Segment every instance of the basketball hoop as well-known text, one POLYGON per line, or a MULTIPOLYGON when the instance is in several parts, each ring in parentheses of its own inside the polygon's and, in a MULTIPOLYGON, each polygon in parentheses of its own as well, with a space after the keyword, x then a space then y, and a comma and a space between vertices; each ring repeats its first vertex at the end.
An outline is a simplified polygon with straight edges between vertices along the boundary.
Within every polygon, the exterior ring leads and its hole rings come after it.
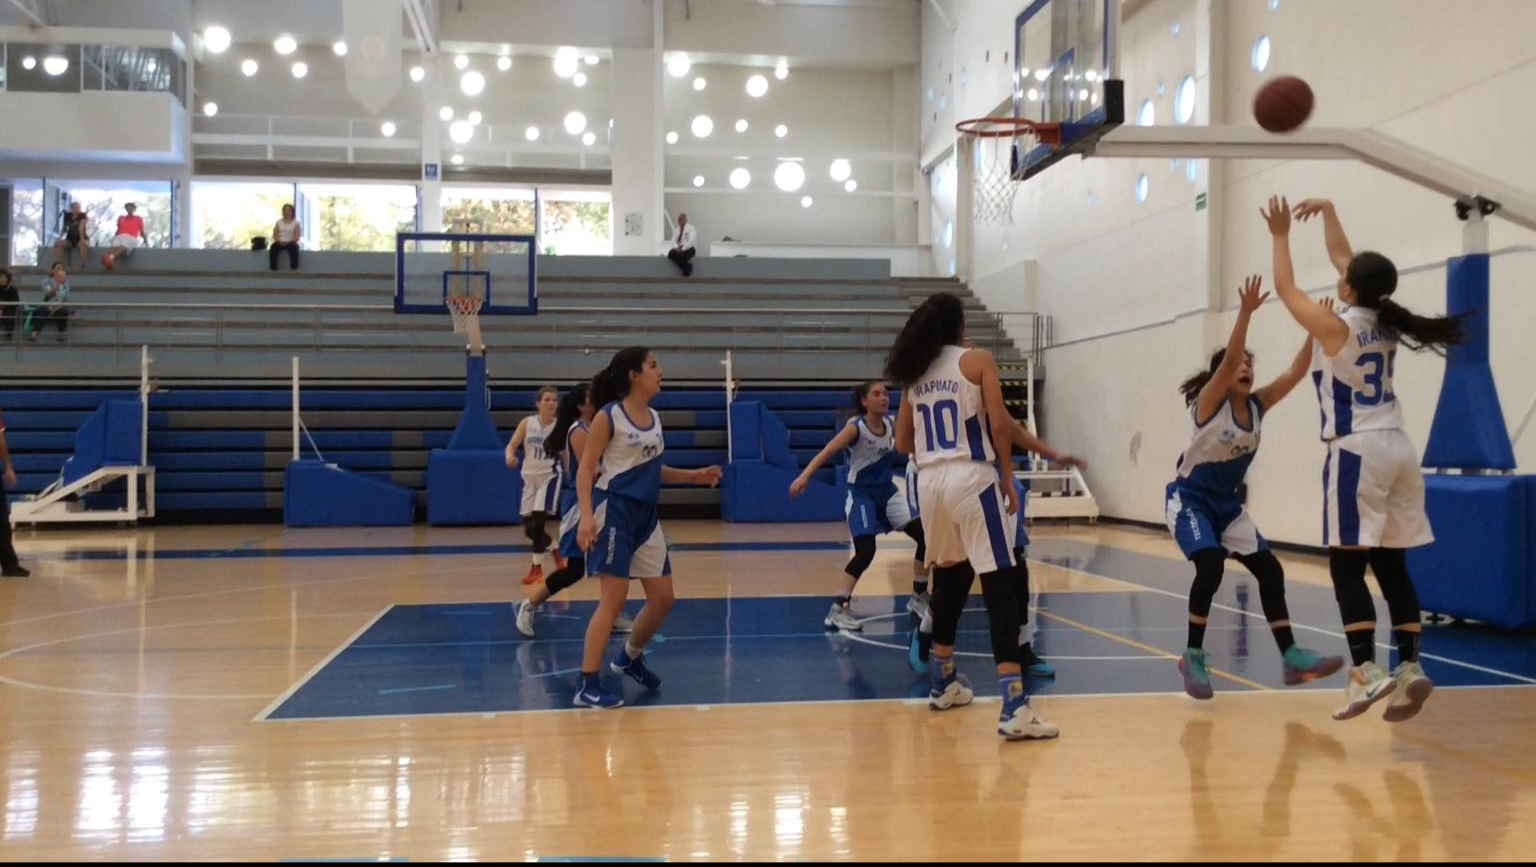
POLYGON ((1021 180, 1014 178, 1014 154, 1018 153, 1020 160, 1040 144, 1054 147, 1059 144, 1061 135, 1060 124, 1009 117, 983 117, 956 123, 956 132, 974 140, 974 179, 973 192, 975 217, 979 222, 992 225, 1012 225, 1013 204, 1021 180))
POLYGON ((482 304, 482 299, 470 296, 446 296, 445 304, 452 318, 453 330, 455 334, 463 334, 468 333, 472 319, 477 326, 478 317, 482 304))

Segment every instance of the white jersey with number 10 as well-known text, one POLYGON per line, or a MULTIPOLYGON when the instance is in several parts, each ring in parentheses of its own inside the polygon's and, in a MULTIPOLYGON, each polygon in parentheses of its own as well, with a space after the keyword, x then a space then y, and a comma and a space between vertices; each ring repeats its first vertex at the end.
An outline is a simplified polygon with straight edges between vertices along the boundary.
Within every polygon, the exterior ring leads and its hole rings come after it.
POLYGON ((916 462, 920 469, 951 461, 995 462, 996 456, 990 440, 990 431, 980 385, 967 381, 960 367, 960 359, 969 349, 951 345, 944 348, 925 374, 907 389, 906 396, 913 404, 916 462))

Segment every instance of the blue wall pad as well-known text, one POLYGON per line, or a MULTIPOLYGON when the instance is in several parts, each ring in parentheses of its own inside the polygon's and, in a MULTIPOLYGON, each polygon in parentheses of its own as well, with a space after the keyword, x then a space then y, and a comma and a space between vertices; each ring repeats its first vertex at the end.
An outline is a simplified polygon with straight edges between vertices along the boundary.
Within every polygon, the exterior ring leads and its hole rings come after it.
POLYGON ((487 369, 485 356, 467 356, 466 382, 464 411, 447 448, 471 450, 496 449, 504 445, 490 415, 487 369))
POLYGON ((134 400, 113 400, 105 403, 87 418, 76 433, 74 451, 62 468, 62 480, 66 485, 86 476, 104 466, 138 465, 140 459, 142 430, 140 402, 134 400))
POLYGON ((377 479, 364 476, 315 460, 292 461, 285 470, 284 513, 285 525, 291 527, 398 526, 410 526, 414 520, 416 497, 410 489, 377 479))
POLYGON ((1423 610, 1515 629, 1536 625, 1536 533, 1536 476, 1430 476, 1426 478, 1428 514, 1436 536, 1434 544, 1408 551, 1408 560, 1423 610))
POLYGON ((1437 468, 1514 470, 1516 463, 1489 362, 1490 263, 1488 254, 1476 254, 1449 259, 1447 267, 1447 313, 1462 316, 1468 340, 1462 345, 1449 347, 1443 382, 1422 465, 1437 468))
POLYGON ((799 475, 800 467, 789 447, 789 432, 770 409, 755 401, 736 401, 731 408, 731 432, 734 460, 726 469, 722 484, 721 515, 729 523, 834 521, 843 519, 843 492, 840 487, 813 480, 801 496, 791 499, 787 487, 799 475))
POLYGON ((429 458, 426 479, 429 525, 455 525, 515 524, 520 522, 519 511, 522 488, 521 473, 506 467, 503 449, 491 450, 463 450, 441 449, 432 451, 429 458))

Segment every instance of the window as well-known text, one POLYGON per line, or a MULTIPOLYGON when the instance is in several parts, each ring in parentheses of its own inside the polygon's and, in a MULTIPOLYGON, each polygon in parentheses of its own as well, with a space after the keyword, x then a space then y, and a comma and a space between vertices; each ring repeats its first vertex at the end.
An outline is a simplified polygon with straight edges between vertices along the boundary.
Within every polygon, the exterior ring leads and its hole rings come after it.
POLYGON ((10 265, 38 265, 38 252, 44 241, 44 199, 42 182, 35 180, 15 180, 7 182, 12 186, 11 217, 12 244, 10 265))
POLYGON ((443 225, 446 232, 475 232, 487 234, 535 234, 535 193, 532 189, 451 187, 446 185, 442 192, 443 225))
POLYGON ((1145 174, 1140 174, 1136 182, 1135 189, 1135 198, 1138 203, 1142 203, 1146 202, 1149 191, 1149 177, 1145 174))
POLYGON ((1141 126, 1149 126, 1154 125, 1155 119, 1155 108, 1151 100, 1149 99, 1143 102, 1138 113, 1138 118, 1137 123, 1141 126))
POLYGON ((612 255, 613 249, 611 219, 611 194, 606 191, 541 191, 539 196, 541 220, 540 245, 542 253, 558 255, 612 255))
POLYGON ((301 214, 305 219, 305 240, 310 249, 336 251, 393 252, 396 247, 396 233, 417 231, 417 188, 413 185, 300 183, 298 187, 301 214))
POLYGON ((1194 79, 1190 76, 1186 76, 1181 81, 1175 96, 1175 110, 1177 123, 1186 124, 1192 120, 1195 112, 1197 95, 1194 79))
POLYGON ((1266 70, 1270 60, 1271 50, 1270 38, 1266 35, 1261 35, 1254 44, 1251 54, 1251 62, 1254 70, 1261 73, 1266 70))
MULTIPOLYGON (((292 183, 270 182, 228 182, 194 181, 192 185, 192 230, 190 236, 192 246, 205 249, 249 249, 253 237, 270 238, 274 224, 281 216, 282 204, 297 204, 296 188, 292 183)), ((306 246, 313 243, 312 227, 306 226, 303 233, 306 246)))
MULTIPOLYGON (((124 205, 135 203, 137 216, 143 219, 145 247, 171 247, 172 204, 170 181, 125 181, 49 180, 48 191, 58 190, 58 209, 61 214, 71 203, 78 202, 89 218, 89 233, 93 247, 106 248, 116 233, 117 218, 125 215, 124 205)), ((52 239, 56 239, 62 224, 53 227, 52 239)))

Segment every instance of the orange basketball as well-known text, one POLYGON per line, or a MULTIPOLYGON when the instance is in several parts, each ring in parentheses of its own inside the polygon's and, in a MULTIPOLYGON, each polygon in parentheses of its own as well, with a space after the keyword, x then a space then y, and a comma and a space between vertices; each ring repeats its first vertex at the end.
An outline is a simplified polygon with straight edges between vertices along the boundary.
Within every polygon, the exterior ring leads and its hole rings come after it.
POLYGON ((1267 82, 1258 92, 1254 101, 1254 116, 1259 125, 1266 130, 1279 133, 1293 131, 1306 122, 1314 108, 1314 95, 1309 85, 1301 79, 1293 76, 1282 76, 1267 82))

